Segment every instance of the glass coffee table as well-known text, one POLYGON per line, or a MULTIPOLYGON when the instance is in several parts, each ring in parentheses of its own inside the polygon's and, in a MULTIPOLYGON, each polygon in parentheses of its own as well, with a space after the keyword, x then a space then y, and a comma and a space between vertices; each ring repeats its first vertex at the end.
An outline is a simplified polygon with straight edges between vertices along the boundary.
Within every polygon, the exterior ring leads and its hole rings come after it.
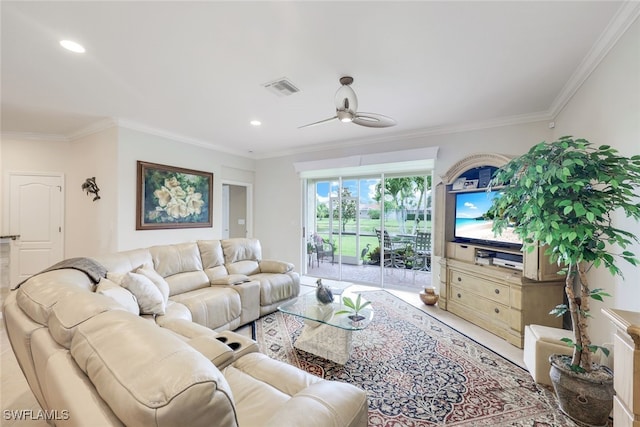
MULTIPOLYGON (((334 302, 329 304, 322 304, 316 298, 315 291, 304 294, 279 306, 278 311, 303 318, 305 324, 299 338, 294 342, 294 347, 340 364, 344 364, 348 361, 352 348, 352 333, 366 328, 373 319, 374 311, 370 304, 358 313, 365 318, 354 323, 349 317, 350 313, 336 314, 336 312, 347 309, 342 303, 341 294, 337 297, 334 289, 334 302)), ((344 293, 355 301, 358 294, 344 293)))

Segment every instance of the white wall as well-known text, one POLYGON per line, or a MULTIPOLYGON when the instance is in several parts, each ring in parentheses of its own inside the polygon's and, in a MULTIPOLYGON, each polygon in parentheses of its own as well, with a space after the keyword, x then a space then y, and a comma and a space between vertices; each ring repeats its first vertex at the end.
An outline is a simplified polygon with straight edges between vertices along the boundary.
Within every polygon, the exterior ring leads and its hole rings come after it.
POLYGON ((439 147, 438 156, 435 163, 436 184, 440 176, 454 164, 468 155, 481 152, 488 152, 515 155, 523 153, 531 146, 550 137, 551 133, 546 122, 537 122, 441 135, 434 135, 382 143, 354 146, 345 145, 341 148, 256 161, 255 212, 255 236, 261 240, 265 257, 282 259, 295 263, 298 267, 303 263, 302 226, 302 186, 292 163, 300 161, 336 158, 365 153, 379 153, 427 147, 439 147))
POLYGON ((117 191, 118 176, 115 167, 117 159, 117 142, 118 130, 116 126, 81 138, 70 143, 69 154, 69 166, 67 170, 67 184, 65 222, 67 226, 65 235, 66 243, 66 250, 65 257, 89 256, 112 252, 117 250, 116 231, 118 226, 116 213, 118 207, 117 202, 118 198, 117 191), (86 179, 95 176, 101 199, 93 202, 93 194, 88 195, 80 188, 86 179))
MULTIPOLYGON (((587 139, 596 145, 607 144, 619 150, 622 155, 629 156, 640 154, 640 19, 635 22, 605 58, 556 119, 555 137, 570 135, 587 139)), ((640 296, 639 269, 621 260, 618 265, 623 269, 624 278, 614 277, 602 269, 590 271, 588 278, 592 288, 605 288, 614 298, 607 298, 604 304, 592 301, 592 311, 593 318, 590 322, 593 343, 600 344, 612 341, 613 328, 600 312, 601 307, 606 306, 633 311, 640 311, 640 296)), ((614 226, 633 232, 636 236, 640 236, 640 223, 631 220, 620 214, 615 217, 614 226)), ((640 257, 640 244, 635 244, 630 250, 640 257)))
POLYGON ((118 250, 123 250, 156 245, 216 238, 220 238, 222 221, 221 208, 222 180, 227 178, 225 172, 235 178, 241 176, 247 179, 254 167, 252 160, 211 150, 165 138, 125 128, 120 128, 118 143, 118 199, 117 222, 118 250), (213 198, 213 228, 200 228, 157 230, 143 230, 139 231, 135 230, 137 160, 214 173, 213 198))

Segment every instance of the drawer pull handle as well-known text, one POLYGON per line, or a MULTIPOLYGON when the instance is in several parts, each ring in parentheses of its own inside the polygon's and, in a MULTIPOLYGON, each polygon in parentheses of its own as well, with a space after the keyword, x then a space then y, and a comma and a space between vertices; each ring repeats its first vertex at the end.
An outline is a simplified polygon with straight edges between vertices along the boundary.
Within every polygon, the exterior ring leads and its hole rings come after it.
POLYGON ((499 289, 495 289, 495 294, 499 294, 500 292, 500 290, 499 289))
POLYGON ((466 249, 469 247, 466 245, 460 245, 460 248, 466 249))
POLYGON ((461 298, 461 294, 459 292, 457 295, 458 298, 461 298))
POLYGON ((495 308, 494 310, 496 314, 499 314, 500 311, 499 308, 495 308))
POLYGON ((457 277, 458 282, 461 282, 462 280, 462 278, 461 277, 457 277))

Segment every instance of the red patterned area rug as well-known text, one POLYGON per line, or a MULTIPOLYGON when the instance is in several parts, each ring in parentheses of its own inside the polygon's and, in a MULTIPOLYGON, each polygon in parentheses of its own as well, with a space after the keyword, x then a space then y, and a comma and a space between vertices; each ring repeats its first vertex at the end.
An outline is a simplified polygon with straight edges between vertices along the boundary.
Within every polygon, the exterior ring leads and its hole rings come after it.
POLYGON ((354 333, 351 359, 343 366, 292 347, 303 326, 302 319, 277 312, 261 318, 257 324, 257 338, 262 352, 323 378, 351 383, 367 391, 369 400, 369 426, 397 427, 450 426, 576 426, 558 409, 551 391, 534 383, 528 372, 413 306, 385 291, 361 292, 365 298, 371 301, 375 311, 374 319, 367 329, 354 333))

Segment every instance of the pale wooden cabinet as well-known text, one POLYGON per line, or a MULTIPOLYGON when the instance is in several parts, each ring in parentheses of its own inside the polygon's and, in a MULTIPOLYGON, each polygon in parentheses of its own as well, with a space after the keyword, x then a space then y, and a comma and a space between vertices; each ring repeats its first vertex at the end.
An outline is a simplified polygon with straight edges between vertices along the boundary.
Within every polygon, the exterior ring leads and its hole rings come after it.
POLYGON ((616 309, 604 308, 603 312, 616 327, 615 340, 613 353, 614 361, 614 388, 616 393, 614 400, 613 416, 616 427, 640 427, 640 313, 616 309))
POLYGON ((524 343, 524 329, 526 325, 536 324, 554 327, 562 327, 562 319, 549 314, 555 306, 562 303, 564 294, 564 277, 557 274, 559 267, 550 263, 543 250, 538 248, 532 252, 523 253, 519 250, 484 244, 456 242, 454 238, 455 212, 455 192, 452 188, 454 182, 461 176, 473 176, 474 170, 490 167, 494 169, 509 161, 507 157, 493 154, 479 154, 465 159, 453 166, 442 178, 442 182, 436 186, 436 213, 435 238, 434 256, 440 256, 440 293, 439 306, 501 337, 521 349, 524 343), (489 251, 495 259, 508 260, 496 266, 482 256, 489 251))
POLYGON ((524 277, 522 270, 506 267, 476 264, 476 251, 489 250, 495 251, 495 248, 479 245, 455 243, 451 242, 447 244, 448 257, 444 261, 442 274, 446 277, 445 291, 447 295, 447 310, 503 338, 515 346, 522 348, 524 343, 524 326, 531 324, 536 324, 557 327, 562 327, 562 319, 548 314, 554 307, 563 301, 564 282, 555 275, 555 281, 536 281, 524 277))

